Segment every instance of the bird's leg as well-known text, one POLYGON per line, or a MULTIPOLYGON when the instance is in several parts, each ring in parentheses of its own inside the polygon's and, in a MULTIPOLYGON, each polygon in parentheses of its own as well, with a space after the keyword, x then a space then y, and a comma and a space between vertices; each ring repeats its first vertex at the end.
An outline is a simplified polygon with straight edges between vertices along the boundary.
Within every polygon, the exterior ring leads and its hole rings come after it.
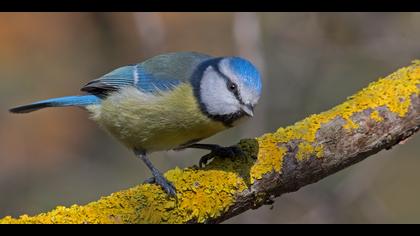
POLYGON ((153 177, 146 180, 145 182, 150 183, 156 183, 161 186, 168 195, 172 197, 176 197, 176 190, 172 183, 168 181, 158 169, 154 167, 150 160, 148 158, 146 152, 138 150, 134 150, 135 155, 141 159, 146 165, 150 170, 152 173, 153 177))
POLYGON ((217 156, 219 157, 226 158, 233 158, 239 156, 243 158, 244 154, 241 149, 237 146, 222 147, 222 146, 214 144, 191 144, 191 145, 184 147, 187 148, 192 148, 210 150, 211 152, 200 158, 199 163, 199 167, 202 168, 204 163, 204 165, 206 165, 208 161, 212 159, 217 156))

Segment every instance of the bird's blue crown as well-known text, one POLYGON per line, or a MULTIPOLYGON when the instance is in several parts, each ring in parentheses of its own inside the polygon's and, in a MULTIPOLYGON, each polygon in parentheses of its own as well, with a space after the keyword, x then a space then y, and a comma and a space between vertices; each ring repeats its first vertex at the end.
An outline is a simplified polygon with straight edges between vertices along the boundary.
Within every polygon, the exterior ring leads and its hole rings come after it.
POLYGON ((238 57, 231 57, 229 61, 230 66, 232 70, 236 75, 244 80, 244 84, 250 88, 254 89, 259 94, 261 94, 262 86, 262 84, 260 74, 256 67, 250 62, 248 60, 238 57))

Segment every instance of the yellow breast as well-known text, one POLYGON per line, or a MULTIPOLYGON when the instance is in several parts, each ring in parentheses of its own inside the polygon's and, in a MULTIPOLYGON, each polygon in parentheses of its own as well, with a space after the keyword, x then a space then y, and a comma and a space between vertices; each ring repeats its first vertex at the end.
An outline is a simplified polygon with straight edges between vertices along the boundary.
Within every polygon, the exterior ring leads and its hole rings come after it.
POLYGON ((144 93, 135 88, 128 87, 107 97, 100 105, 94 105, 86 107, 92 114, 92 118, 104 128, 123 143, 130 148, 142 149, 151 152, 161 150, 170 150, 178 147, 193 140, 200 140, 213 135, 227 128, 220 122, 213 121, 202 113, 198 103, 194 97, 192 87, 187 84, 183 84, 170 91, 161 92, 157 94, 144 93))

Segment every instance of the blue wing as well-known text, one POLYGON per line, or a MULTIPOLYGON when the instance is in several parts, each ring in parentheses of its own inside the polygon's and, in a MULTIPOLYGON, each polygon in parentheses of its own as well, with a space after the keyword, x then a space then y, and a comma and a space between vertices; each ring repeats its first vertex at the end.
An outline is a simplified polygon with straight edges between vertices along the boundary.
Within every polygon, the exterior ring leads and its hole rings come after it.
POLYGON ((111 92, 116 91, 127 86, 133 86, 144 92, 152 92, 169 90, 184 82, 188 82, 191 76, 198 64, 207 59, 212 58, 209 56, 204 54, 189 52, 180 52, 176 53, 169 53, 153 57, 139 64, 121 67, 105 75, 98 79, 92 81, 85 85, 81 90, 96 95, 105 96, 111 92))

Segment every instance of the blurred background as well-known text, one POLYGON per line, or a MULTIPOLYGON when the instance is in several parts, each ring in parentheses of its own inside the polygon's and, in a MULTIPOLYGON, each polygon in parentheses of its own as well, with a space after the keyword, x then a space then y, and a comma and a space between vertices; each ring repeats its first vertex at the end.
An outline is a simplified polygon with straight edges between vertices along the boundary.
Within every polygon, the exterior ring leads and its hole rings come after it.
MULTIPOLYGON (((240 55, 253 61, 261 70, 263 77, 263 95, 253 120, 241 126, 212 137, 205 141, 229 145, 244 137, 255 137, 293 123, 313 113, 319 113, 334 106, 379 77, 384 76, 420 57, 420 13, 0 13, 0 218, 7 215, 17 216, 26 213, 31 215, 52 209, 58 205, 84 204, 116 191, 132 187, 151 175, 145 166, 128 150, 90 121, 86 112, 78 108, 65 108, 47 109, 26 115, 8 114, 7 109, 13 106, 51 97, 78 94, 82 85, 120 66, 141 61, 156 54, 173 51, 197 51, 219 56, 226 55, 240 55)), ((246 212, 225 223, 420 223, 420 160, 419 156, 420 134, 406 143, 375 155, 319 182, 278 198, 272 207, 266 206, 246 212)), ((196 163, 205 152, 194 150, 153 153, 153 162, 163 171, 176 166, 185 167, 196 163)))

